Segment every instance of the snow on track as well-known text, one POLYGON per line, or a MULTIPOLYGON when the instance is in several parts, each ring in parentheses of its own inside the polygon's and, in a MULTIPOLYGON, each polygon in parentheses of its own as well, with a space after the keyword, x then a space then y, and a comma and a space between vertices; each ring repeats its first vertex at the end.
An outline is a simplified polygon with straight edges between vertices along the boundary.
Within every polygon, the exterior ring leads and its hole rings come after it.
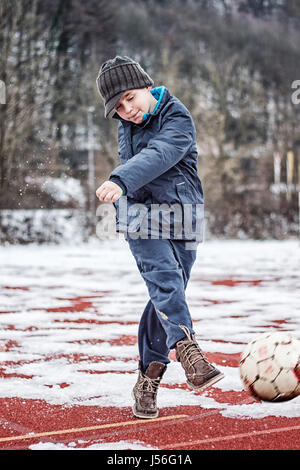
MULTIPOLYGON (((148 300, 148 294, 125 240, 95 241, 87 245, 73 246, 0 246, 1 271, 0 278, 0 401, 8 403, 35 400, 49 406, 113 408, 127 411, 126 420, 131 418, 131 390, 136 380, 138 355, 137 332, 139 318, 148 300)), ((211 410, 226 419, 277 419, 300 418, 300 397, 283 404, 255 402, 243 389, 238 374, 239 356, 246 343, 264 331, 281 330, 288 331, 299 338, 300 322, 299 312, 300 300, 300 247, 298 241, 211 241, 199 246, 197 258, 186 293, 199 343, 208 356, 225 374, 225 378, 203 394, 188 390, 185 384, 185 376, 180 364, 174 361, 170 363, 159 390, 158 401, 161 416, 166 410, 173 415, 195 407, 205 412, 211 410)), ((8 424, 4 426, 5 417, 1 420, 1 436, 9 436, 8 429, 16 435, 24 434, 8 424)), ((136 448, 156 444, 136 439, 136 448)), ((126 447, 126 440, 119 439, 119 449, 126 447)), ((43 448, 44 442, 32 444, 32 448, 43 448)), ((94 442, 89 448, 101 448, 101 443, 94 442)), ((195 442, 206 441, 200 437, 195 442)), ((59 429, 68 428, 60 424, 59 429)), ((226 444, 228 437, 221 441, 226 444)), ((174 352, 169 355, 174 360, 174 352)))

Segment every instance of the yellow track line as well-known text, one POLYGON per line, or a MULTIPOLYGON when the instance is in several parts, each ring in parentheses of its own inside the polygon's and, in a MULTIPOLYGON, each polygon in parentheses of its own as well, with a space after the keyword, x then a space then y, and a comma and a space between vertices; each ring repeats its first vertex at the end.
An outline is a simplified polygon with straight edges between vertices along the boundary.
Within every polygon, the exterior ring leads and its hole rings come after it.
POLYGON ((40 437, 50 436, 64 434, 84 432, 90 431, 110 428, 124 426, 144 424, 151 422, 158 422, 175 419, 184 418, 188 417, 188 415, 174 415, 158 418, 147 419, 141 420, 135 420, 115 423, 79 428, 73 428, 61 430, 44 432, 38 433, 33 433, 22 435, 0 438, 0 442, 6 442, 15 440, 34 439, 40 437))

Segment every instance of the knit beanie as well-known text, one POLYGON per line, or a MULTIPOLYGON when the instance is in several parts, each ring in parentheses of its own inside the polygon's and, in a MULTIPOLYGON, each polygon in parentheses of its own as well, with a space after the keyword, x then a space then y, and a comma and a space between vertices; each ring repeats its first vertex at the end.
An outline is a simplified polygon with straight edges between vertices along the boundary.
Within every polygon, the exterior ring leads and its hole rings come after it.
POLYGON ((104 101, 105 111, 105 117, 107 118, 125 91, 132 89, 142 88, 153 85, 154 83, 150 77, 137 62, 126 56, 117 56, 113 59, 108 60, 102 64, 97 79, 97 85, 99 93, 104 101))

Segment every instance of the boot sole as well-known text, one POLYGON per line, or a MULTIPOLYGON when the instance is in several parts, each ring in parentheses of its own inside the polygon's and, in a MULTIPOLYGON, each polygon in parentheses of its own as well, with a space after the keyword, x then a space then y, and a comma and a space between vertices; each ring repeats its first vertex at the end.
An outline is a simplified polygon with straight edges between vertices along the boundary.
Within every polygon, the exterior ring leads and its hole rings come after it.
POLYGON ((216 383, 225 377, 223 373, 220 373, 216 375, 203 384, 199 386, 196 386, 191 383, 192 382, 187 381, 187 384, 190 389, 197 391, 202 391, 207 388, 216 383))
MULTIPOLYGON (((143 414, 142 412, 138 412, 135 407, 135 405, 132 406, 132 411, 134 415, 135 416, 139 418, 150 419, 157 418, 159 414, 158 410, 155 414, 148 415, 150 414, 143 414)), ((132 393, 132 397, 135 401, 135 397, 133 391, 132 393)))

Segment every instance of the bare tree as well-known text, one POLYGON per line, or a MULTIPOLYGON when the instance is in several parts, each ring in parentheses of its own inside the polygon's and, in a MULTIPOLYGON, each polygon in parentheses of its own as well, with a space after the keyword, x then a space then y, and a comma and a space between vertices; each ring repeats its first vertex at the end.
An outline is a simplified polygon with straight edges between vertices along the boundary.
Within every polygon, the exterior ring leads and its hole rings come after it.
POLYGON ((42 76, 42 72, 48 61, 48 57, 44 45, 47 32, 41 25, 37 16, 38 0, 27 1, 5 0, 1 3, 1 34, 0 38, 1 50, 1 61, 2 79, 6 85, 6 105, 0 107, 1 118, 0 125, 0 185, 2 190, 6 190, 12 179, 18 177, 18 169, 31 143, 30 141, 41 119, 41 110, 40 106, 43 99, 42 92, 44 85, 37 79, 42 76))

